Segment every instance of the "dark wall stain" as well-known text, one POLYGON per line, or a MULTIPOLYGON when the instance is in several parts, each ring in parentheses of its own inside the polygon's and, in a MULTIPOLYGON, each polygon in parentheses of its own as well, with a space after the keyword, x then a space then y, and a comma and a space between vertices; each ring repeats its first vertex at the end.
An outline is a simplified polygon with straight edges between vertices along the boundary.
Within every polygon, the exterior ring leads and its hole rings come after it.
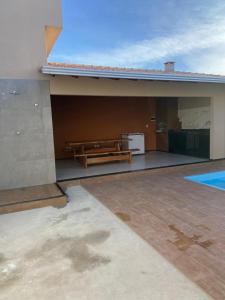
POLYGON ((203 247, 203 248, 207 248, 213 244, 214 243, 210 240, 208 240, 201 242, 198 240, 203 236, 199 235, 194 235, 191 237, 190 237, 186 235, 181 231, 174 226, 176 225, 169 225, 169 228, 175 232, 176 234, 176 240, 174 241, 167 240, 171 243, 176 246, 179 250, 184 251, 186 250, 193 245, 197 245, 203 247))

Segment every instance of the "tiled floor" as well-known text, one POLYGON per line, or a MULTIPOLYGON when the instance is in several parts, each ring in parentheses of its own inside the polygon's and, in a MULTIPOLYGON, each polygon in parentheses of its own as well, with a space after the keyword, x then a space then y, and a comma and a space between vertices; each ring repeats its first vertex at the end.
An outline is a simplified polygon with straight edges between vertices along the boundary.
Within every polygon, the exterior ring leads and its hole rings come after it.
POLYGON ((81 181, 83 186, 116 214, 120 218, 124 221, 158 251, 194 282, 201 287, 215 299, 221 300, 225 298, 225 196, 225 192, 185 180, 184 176, 204 173, 214 171, 225 170, 225 159, 224 161, 210 162, 194 165, 176 167, 172 168, 151 170, 135 173, 107 176, 108 178, 85 179, 81 181))
POLYGON ((99 175, 117 173, 122 172, 126 172, 145 169, 162 167, 174 165, 178 165, 199 162, 207 160, 204 159, 188 156, 156 151, 146 153, 145 155, 137 155, 133 156, 133 160, 131 164, 127 162, 119 162, 103 164, 90 166, 86 169, 77 161, 72 159, 58 160, 56 162, 56 168, 57 180, 63 180, 73 178, 79 178, 99 175))

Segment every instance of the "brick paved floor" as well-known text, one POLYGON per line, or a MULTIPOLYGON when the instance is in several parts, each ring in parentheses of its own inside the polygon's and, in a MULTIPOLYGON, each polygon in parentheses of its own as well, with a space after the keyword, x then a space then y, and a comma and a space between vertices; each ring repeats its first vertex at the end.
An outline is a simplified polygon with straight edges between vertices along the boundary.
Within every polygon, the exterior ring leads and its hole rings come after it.
POLYGON ((136 173, 110 176, 80 181, 83 186, 116 214, 134 230, 154 247, 180 270, 205 290, 216 299, 225 299, 225 192, 205 186, 186 181, 183 176, 213 171, 225 170, 225 161, 213 162, 179 167, 146 171, 136 173))

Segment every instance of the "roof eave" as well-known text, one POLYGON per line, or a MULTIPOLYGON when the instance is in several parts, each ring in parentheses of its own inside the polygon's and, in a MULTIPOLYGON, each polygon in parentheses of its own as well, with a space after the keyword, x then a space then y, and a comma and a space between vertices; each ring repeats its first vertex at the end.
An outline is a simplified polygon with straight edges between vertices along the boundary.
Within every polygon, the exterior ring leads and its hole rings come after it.
POLYGON ((186 82, 212 83, 225 83, 225 77, 211 76, 190 75, 186 76, 187 75, 167 74, 160 74, 133 72, 112 71, 108 70, 88 70, 76 68, 57 67, 49 66, 43 66, 41 70, 42 74, 53 75, 69 76, 92 77, 107 78, 130 79, 146 80, 163 81, 186 82))

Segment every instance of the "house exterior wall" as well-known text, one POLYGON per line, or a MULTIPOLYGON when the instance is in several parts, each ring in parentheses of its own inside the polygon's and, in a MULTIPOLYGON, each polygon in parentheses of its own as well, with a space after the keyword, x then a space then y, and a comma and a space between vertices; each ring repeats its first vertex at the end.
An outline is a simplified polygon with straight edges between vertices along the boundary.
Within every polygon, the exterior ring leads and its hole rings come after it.
POLYGON ((40 69, 43 64, 46 64, 48 52, 61 28, 61 13, 60 0, 21 0, 16 5, 14 0, 2 0, 0 6, 0 55, 1 59, 0 76, 0 189, 4 189, 52 183, 56 181, 55 172, 54 152, 49 85, 49 78, 40 74, 40 69), (51 28, 51 34, 46 30, 46 28, 51 28))
POLYGON ((49 95, 49 86, 48 81, 40 80, 7 80, 0 80, 0 90, 1 92, 0 103, 0 189, 30 186, 55 182, 55 166, 51 114, 51 107, 49 95), (15 95, 12 91, 16 91, 15 95))
POLYGON ((60 0, 21 0, 16 4, 14 0, 1 0, 0 9, 0 55, 1 59, 0 78, 7 79, 46 79, 46 75, 45 77, 41 75, 40 70, 41 66, 47 63, 47 50, 45 28, 47 26, 51 26, 57 29, 61 28, 61 11, 60 0))
POLYGON ((211 125, 210 136, 211 140, 210 149, 210 158, 215 159, 225 157, 225 84, 211 84, 164 82, 101 79, 81 78, 77 79, 70 77, 57 76, 53 78, 41 74, 40 68, 47 63, 47 57, 61 29, 62 24, 61 17, 61 0, 20 0, 19 5, 15 5, 15 0, 2 0, 0 6, 0 55, 1 59, 0 78, 0 189, 4 189, 18 187, 50 183, 55 182, 55 170, 51 106, 50 101, 50 93, 54 95, 72 95, 150 97, 210 97, 210 117, 211 125))
POLYGON ((62 76, 51 77, 50 86, 50 91, 52 95, 81 95, 104 96, 110 96, 159 97, 203 97, 210 98, 210 141, 210 159, 216 159, 225 158, 225 85, 223 84, 190 83, 172 82, 143 81, 100 79, 98 80, 90 78, 77 78, 62 76))
POLYGON ((225 96, 225 84, 204 83, 176 82, 168 82, 137 80, 138 81, 130 80, 114 80, 102 78, 98 80, 90 78, 84 77, 75 78, 67 76, 57 76, 51 77, 50 84, 50 92, 54 95, 77 95, 110 96, 121 96, 164 97, 211 97, 219 95, 225 96))

